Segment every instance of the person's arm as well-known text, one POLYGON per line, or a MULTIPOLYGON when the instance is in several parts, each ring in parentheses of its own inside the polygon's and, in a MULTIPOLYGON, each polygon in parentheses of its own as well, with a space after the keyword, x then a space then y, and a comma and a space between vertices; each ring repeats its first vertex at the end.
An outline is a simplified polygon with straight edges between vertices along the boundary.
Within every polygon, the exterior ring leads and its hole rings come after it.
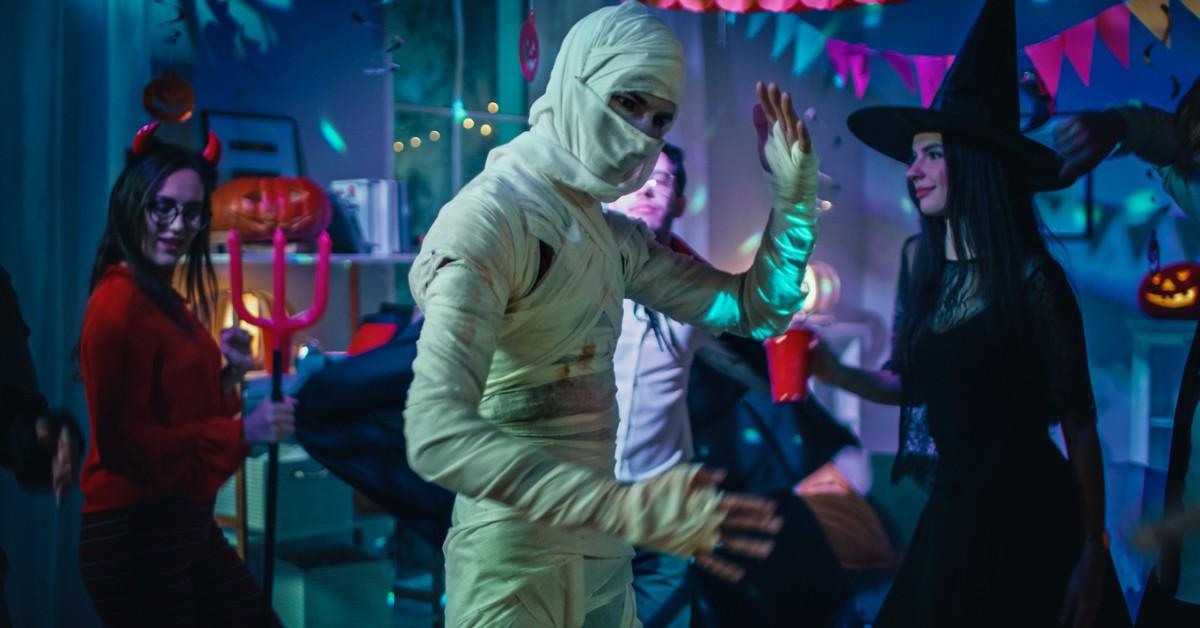
POLYGON ((0 465, 24 476, 23 483, 39 486, 49 482, 49 455, 38 447, 35 428, 36 419, 46 412, 46 399, 38 392, 32 359, 27 342, 29 331, 19 311, 19 302, 7 271, 0 267, 0 356, 5 356, 0 362, 0 465))
POLYGON ((107 471, 125 477, 146 487, 148 497, 214 493, 240 465, 247 451, 243 441, 243 421, 226 416, 217 416, 180 425, 167 426, 151 412, 151 383, 157 380, 154 355, 138 332, 130 327, 128 301, 119 289, 105 293, 103 284, 92 296, 81 337, 80 363, 85 389, 93 415, 94 442, 102 465, 107 471))
POLYGON ((1095 167, 1111 154, 1131 153, 1157 167, 1163 178, 1164 189, 1188 215, 1195 219, 1200 219, 1200 168, 1187 163, 1193 159, 1181 137, 1172 113, 1131 100, 1128 104, 1097 111, 1088 111, 1070 117, 1055 128, 1054 137, 1056 147, 1065 157, 1060 176, 1074 178, 1095 167))
POLYGON ((1139 101, 1132 101, 1124 105, 1112 107, 1108 110, 1119 118, 1119 122, 1115 119, 1112 124, 1118 131, 1119 143, 1116 149, 1116 154, 1131 153, 1151 164, 1162 167, 1168 167, 1176 164, 1183 156, 1184 147, 1175 124, 1174 117, 1170 112, 1147 105, 1139 101))
POLYGON ((825 353, 830 357, 814 355, 809 358, 815 361, 820 360, 833 360, 833 366, 818 376, 824 381, 874 403, 897 406, 902 404, 900 375, 886 369, 871 370, 842 365, 823 344, 818 344, 812 349, 812 354, 825 353))
POLYGON ((633 543, 684 556, 709 551, 716 543, 723 516, 718 512, 720 496, 717 490, 695 486, 697 468, 684 465, 646 482, 620 486, 612 477, 554 456, 531 442, 510 436, 480 417, 479 408, 508 301, 524 293, 537 269, 537 242, 503 211, 474 206, 458 199, 443 208, 426 238, 409 276, 410 288, 425 317, 413 366, 413 380, 404 414, 409 464, 421 477, 469 498, 493 500, 517 509, 534 521, 558 527, 590 527, 627 539, 633 543))
POLYGON ((805 294, 802 285, 805 269, 817 236, 817 187, 818 159, 807 138, 791 142, 785 136, 783 123, 775 123, 766 142, 764 153, 769 166, 772 209, 752 265, 746 272, 734 274, 722 271, 658 244, 645 226, 618 215, 608 214, 624 256, 627 297, 680 321, 696 325, 714 333, 725 331, 762 340, 782 332, 801 305, 805 294))
POLYGON ((810 354, 810 373, 824 381, 875 403, 886 405, 903 405, 902 382, 896 365, 898 360, 896 344, 907 317, 911 275, 919 237, 909 237, 902 246, 892 325, 892 357, 882 368, 873 370, 843 365, 831 351, 820 341, 815 344, 810 354))
POLYGON ((1096 412, 1088 366, 1082 317, 1071 287, 1062 268, 1055 262, 1047 260, 1036 264, 1026 281, 1033 345, 1040 351, 1052 415, 1061 425, 1070 462, 1082 491, 1083 521, 1085 540, 1081 556, 1074 570, 1063 607, 1062 622, 1072 618, 1075 626, 1091 626, 1098 611, 1107 561, 1107 552, 1104 525, 1105 513, 1104 480, 1096 412))

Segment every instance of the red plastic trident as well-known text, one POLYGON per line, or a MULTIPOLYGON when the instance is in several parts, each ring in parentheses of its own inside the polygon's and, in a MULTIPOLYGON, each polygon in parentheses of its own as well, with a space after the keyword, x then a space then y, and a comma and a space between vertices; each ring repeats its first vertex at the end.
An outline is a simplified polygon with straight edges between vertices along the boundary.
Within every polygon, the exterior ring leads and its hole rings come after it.
POLYGON ((283 364, 274 366, 273 373, 278 375, 290 366, 289 351, 292 335, 297 331, 310 327, 318 322, 324 313, 327 303, 331 239, 325 231, 318 237, 318 255, 312 307, 300 314, 292 316, 286 314, 286 260, 285 252, 286 238, 282 229, 276 228, 273 238, 273 287, 271 320, 267 320, 250 313, 243 300, 243 283, 240 238, 236 230, 229 233, 228 244, 230 259, 230 282, 233 306, 239 317, 268 333, 272 340, 272 351, 282 353, 283 364))
MULTIPOLYGON (((285 252, 286 238, 282 229, 276 228, 273 239, 273 287, 271 320, 267 320, 251 314, 245 306, 243 298, 243 281, 240 239, 236 231, 231 231, 228 237, 230 261, 230 281, 232 305, 240 318, 269 333, 272 340, 272 401, 283 401, 282 376, 290 364, 290 349, 292 333, 311 326, 321 319, 327 304, 331 240, 327 232, 321 232, 318 241, 318 254, 312 307, 297 316, 286 315, 286 263, 285 252)), ((268 614, 272 606, 278 481, 278 444, 271 444, 268 449, 267 487, 263 574, 264 603, 268 614)))

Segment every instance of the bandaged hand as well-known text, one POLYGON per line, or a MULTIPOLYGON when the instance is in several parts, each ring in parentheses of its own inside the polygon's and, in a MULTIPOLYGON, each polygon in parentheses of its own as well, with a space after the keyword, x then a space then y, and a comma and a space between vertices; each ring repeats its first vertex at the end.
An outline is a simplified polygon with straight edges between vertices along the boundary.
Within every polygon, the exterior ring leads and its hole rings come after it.
POLYGON ((790 95, 773 84, 765 86, 760 82, 756 86, 760 104, 754 109, 754 121, 759 140, 760 158, 765 169, 768 173, 768 183, 772 198, 772 208, 785 211, 799 209, 806 218, 816 221, 816 197, 818 177, 818 158, 812 149, 811 140, 806 127, 795 113, 790 95))

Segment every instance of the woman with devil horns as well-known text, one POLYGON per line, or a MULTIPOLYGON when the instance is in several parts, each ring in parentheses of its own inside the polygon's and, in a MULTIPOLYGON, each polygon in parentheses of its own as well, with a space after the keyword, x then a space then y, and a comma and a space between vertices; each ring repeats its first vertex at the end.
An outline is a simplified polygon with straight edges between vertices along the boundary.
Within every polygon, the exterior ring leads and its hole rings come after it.
POLYGON ((109 213, 90 280, 91 292, 77 349, 92 427, 81 482, 84 498, 80 546, 81 577, 105 626, 258 626, 279 624, 274 615, 265 616, 260 587, 226 541, 212 518, 217 490, 241 465, 249 444, 279 442, 293 431, 293 400, 265 401, 242 419, 238 382, 250 365, 248 337, 237 329, 224 330, 219 348, 205 325, 215 297, 215 277, 209 255, 210 200, 221 145, 212 132, 202 153, 154 140, 155 122, 139 130, 109 199, 109 213), (186 298, 173 289, 178 279, 186 288, 186 298))

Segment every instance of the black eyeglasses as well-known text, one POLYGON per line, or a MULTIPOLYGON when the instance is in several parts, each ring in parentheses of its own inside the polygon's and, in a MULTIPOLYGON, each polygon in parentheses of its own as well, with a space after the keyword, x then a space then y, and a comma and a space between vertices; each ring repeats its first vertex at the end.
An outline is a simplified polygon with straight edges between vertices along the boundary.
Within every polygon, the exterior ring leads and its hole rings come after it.
POLYGON ((175 199, 165 196, 158 196, 149 204, 147 210, 159 228, 170 226, 182 212, 185 225, 189 228, 197 230, 205 228, 209 225, 211 215, 205 206, 203 202, 198 201, 186 203, 181 203, 175 199))

